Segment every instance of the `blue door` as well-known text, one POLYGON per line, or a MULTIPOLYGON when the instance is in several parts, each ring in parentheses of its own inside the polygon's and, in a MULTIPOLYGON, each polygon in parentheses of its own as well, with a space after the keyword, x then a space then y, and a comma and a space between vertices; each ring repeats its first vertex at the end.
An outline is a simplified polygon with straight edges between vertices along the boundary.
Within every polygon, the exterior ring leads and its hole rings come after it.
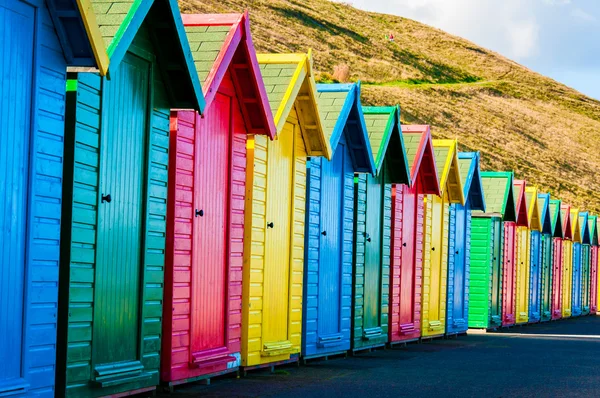
POLYGON ((582 312, 582 300, 581 277, 582 253, 582 247, 581 243, 574 243, 573 248, 573 270, 572 307, 572 316, 580 316, 582 312))
POLYGON ((530 296, 529 319, 529 323, 539 322, 541 313, 541 234, 539 231, 531 231, 530 250, 530 296))
POLYGON ((334 350, 336 346, 342 343, 341 318, 343 247, 343 230, 345 165, 346 149, 344 143, 340 142, 331 161, 321 160, 321 223, 318 301, 318 315, 317 344, 319 348, 330 348, 334 350))
POLYGON ((452 294, 448 293, 448 297, 453 300, 449 304, 449 313, 452 312, 452 320, 448 319, 447 330, 448 333, 460 333, 466 331, 468 327, 467 322, 466 299, 466 276, 467 236, 467 225, 468 219, 466 206, 456 205, 453 208, 455 215, 454 253, 450 253, 454 258, 454 267, 453 284, 448 288, 453 290, 452 294))
POLYGON ((35 18, 35 8, 18 0, 0 0, 0 178, 0 357, 0 396, 24 391, 26 387, 23 357, 24 344, 23 327, 24 321, 23 316, 25 304, 25 285, 27 280, 26 257, 28 225, 28 195, 30 179, 29 155, 32 125, 32 106, 35 18))

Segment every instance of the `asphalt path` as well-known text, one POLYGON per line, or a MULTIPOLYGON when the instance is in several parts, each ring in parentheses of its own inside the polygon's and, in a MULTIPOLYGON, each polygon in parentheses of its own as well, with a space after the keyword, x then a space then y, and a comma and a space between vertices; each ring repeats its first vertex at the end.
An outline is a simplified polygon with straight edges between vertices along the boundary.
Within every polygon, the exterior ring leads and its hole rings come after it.
POLYGON ((360 354, 344 359, 314 362, 307 365, 279 367, 272 373, 268 370, 250 371, 246 377, 213 379, 210 385, 193 384, 178 386, 173 394, 158 394, 162 397, 329 397, 546 397, 600 397, 600 316, 590 316, 542 324, 512 327, 495 333, 475 334, 448 339, 439 339, 360 354))

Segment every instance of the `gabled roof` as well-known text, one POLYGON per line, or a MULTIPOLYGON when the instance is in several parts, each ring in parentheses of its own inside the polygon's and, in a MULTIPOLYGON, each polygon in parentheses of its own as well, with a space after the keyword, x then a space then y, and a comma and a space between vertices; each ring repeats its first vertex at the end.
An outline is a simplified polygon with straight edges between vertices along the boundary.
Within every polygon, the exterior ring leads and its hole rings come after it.
POLYGON ((590 227, 588 221, 589 217, 589 213, 585 212, 580 212, 579 215, 579 219, 581 234, 581 240, 582 244, 585 244, 590 245, 591 243, 591 234, 590 227))
POLYGON ((598 223, 598 217, 594 215, 589 215, 588 218, 588 222, 590 234, 590 241, 592 245, 597 246, 599 245, 598 223))
POLYGON ((82 11, 87 32, 100 65, 100 69, 110 76, 110 71, 118 68, 134 39, 144 24, 152 41, 158 65, 167 84, 166 90, 171 100, 171 108, 204 110, 204 99, 179 10, 177 0, 77 0, 83 3, 82 11))
POLYGON ((514 180, 513 184, 514 186, 514 191, 517 216, 517 226, 529 227, 528 206, 525 193, 526 189, 526 182, 523 180, 514 180))
POLYGON ((538 193, 537 188, 533 187, 526 187, 525 193, 528 211, 528 222, 530 230, 535 231, 542 231, 541 205, 538 199, 538 193))
POLYGON ((556 238, 565 238, 565 230, 563 227, 563 219, 562 202, 559 200, 551 199, 549 207, 550 207, 550 211, 552 222, 552 228, 553 232, 552 236, 556 238))
POLYGON ((570 217, 571 227, 572 239, 574 243, 581 243, 582 241, 581 228, 579 218, 579 209, 575 208, 571 208, 570 211, 570 217))
POLYGON ((572 225, 571 214, 571 206, 563 203, 561 206, 561 211, 563 234, 563 239, 572 239, 573 237, 572 225))
POLYGON ((479 152, 458 152, 458 160, 465 201, 470 203, 472 210, 479 210, 485 212, 485 198, 483 192, 483 186, 481 178, 480 161, 480 156, 479 152))
MULTIPOLYGON (((486 206, 486 213, 482 214, 485 216, 496 216, 500 217, 505 221, 512 222, 516 221, 516 209, 513 191, 513 172, 481 172, 481 175, 486 206)), ((477 216, 477 211, 473 213, 477 216)))
POLYGON ((354 84, 317 84, 317 103, 325 136, 329 141, 333 155, 337 148, 343 134, 344 135, 351 155, 355 172, 375 174, 376 170, 374 158, 370 144, 360 101, 360 83, 354 84))
POLYGON ((540 210, 540 216, 542 229, 542 233, 545 234, 551 235, 553 234, 551 213, 550 208, 550 194, 544 193, 538 193, 538 206, 540 210))
POLYGON ((244 119, 249 133, 267 135, 272 139, 276 136, 276 130, 271 109, 253 44, 248 13, 240 14, 206 14, 182 15, 185 31, 189 41, 196 70, 201 82, 206 103, 205 107, 208 109, 216 95, 223 79, 229 71, 232 77, 244 119))
POLYGON ((445 140, 433 139, 433 146, 437 172, 440 183, 441 197, 447 191, 451 203, 459 203, 464 205, 465 201, 459 167, 458 160, 458 149, 456 140, 445 140))
POLYGON ((401 133, 400 116, 400 107, 396 105, 392 107, 363 107, 363 112, 368 133, 370 145, 375 159, 376 175, 379 175, 384 164, 384 159, 388 164, 388 182, 398 184, 402 184, 411 185, 410 171, 405 147, 403 137, 401 133))
POLYGON ((292 110, 296 109, 300 126, 307 152, 309 156, 323 156, 331 160, 332 152, 329 141, 324 132, 321 118, 317 103, 317 94, 313 71, 312 53, 310 51, 306 54, 261 54, 257 55, 278 134, 281 133, 292 110))
POLYGON ((407 156, 407 161, 409 165, 412 185, 417 184, 418 193, 423 194, 441 195, 434 154, 432 139, 429 125, 402 125, 401 128, 407 156))
POLYGON ((45 0, 49 12, 54 22, 54 27, 59 38, 68 66, 83 67, 97 67, 102 75, 105 75, 108 67, 108 58, 105 52, 95 53, 97 47, 91 43, 102 40, 98 27, 94 24, 88 25, 88 19, 93 19, 94 17, 90 0, 45 0))

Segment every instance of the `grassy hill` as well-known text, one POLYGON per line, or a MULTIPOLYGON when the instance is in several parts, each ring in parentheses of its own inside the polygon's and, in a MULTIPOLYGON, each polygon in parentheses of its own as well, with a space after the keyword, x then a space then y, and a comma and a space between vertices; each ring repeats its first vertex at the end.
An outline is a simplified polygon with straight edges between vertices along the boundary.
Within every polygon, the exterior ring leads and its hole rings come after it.
POLYGON ((350 79, 363 81, 363 104, 368 105, 401 104, 403 124, 431 124, 434 136, 438 138, 458 138, 461 150, 479 150, 482 154, 483 168, 487 170, 515 170, 517 178, 522 178, 557 197, 583 209, 600 213, 600 178, 595 178, 600 168, 600 102, 530 70, 498 54, 480 47, 471 42, 417 22, 399 17, 362 11, 344 4, 321 0, 178 0, 183 13, 214 13, 250 11, 254 41, 260 52, 304 52, 310 48, 314 50, 315 65, 321 81, 331 80, 335 66, 346 64, 350 69, 350 79), (386 35, 392 33, 395 38, 394 43, 387 40, 386 35))

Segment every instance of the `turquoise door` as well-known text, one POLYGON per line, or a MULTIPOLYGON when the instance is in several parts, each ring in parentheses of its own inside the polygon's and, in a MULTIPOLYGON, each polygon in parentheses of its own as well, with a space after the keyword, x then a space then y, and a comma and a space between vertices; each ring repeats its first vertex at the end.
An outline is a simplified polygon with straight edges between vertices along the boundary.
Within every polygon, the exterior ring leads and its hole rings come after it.
POLYGON ((544 234, 542 240, 541 287, 541 321, 543 322, 551 320, 552 312, 552 278, 553 256, 553 240, 552 236, 548 234, 544 234))
POLYGON ((144 227, 143 222, 145 190, 146 140, 148 127, 150 63, 128 52, 119 67, 104 84, 99 191, 98 230, 97 243, 95 305, 93 328, 93 363, 97 382, 120 376, 126 377, 127 373, 140 368, 140 292, 144 227))

